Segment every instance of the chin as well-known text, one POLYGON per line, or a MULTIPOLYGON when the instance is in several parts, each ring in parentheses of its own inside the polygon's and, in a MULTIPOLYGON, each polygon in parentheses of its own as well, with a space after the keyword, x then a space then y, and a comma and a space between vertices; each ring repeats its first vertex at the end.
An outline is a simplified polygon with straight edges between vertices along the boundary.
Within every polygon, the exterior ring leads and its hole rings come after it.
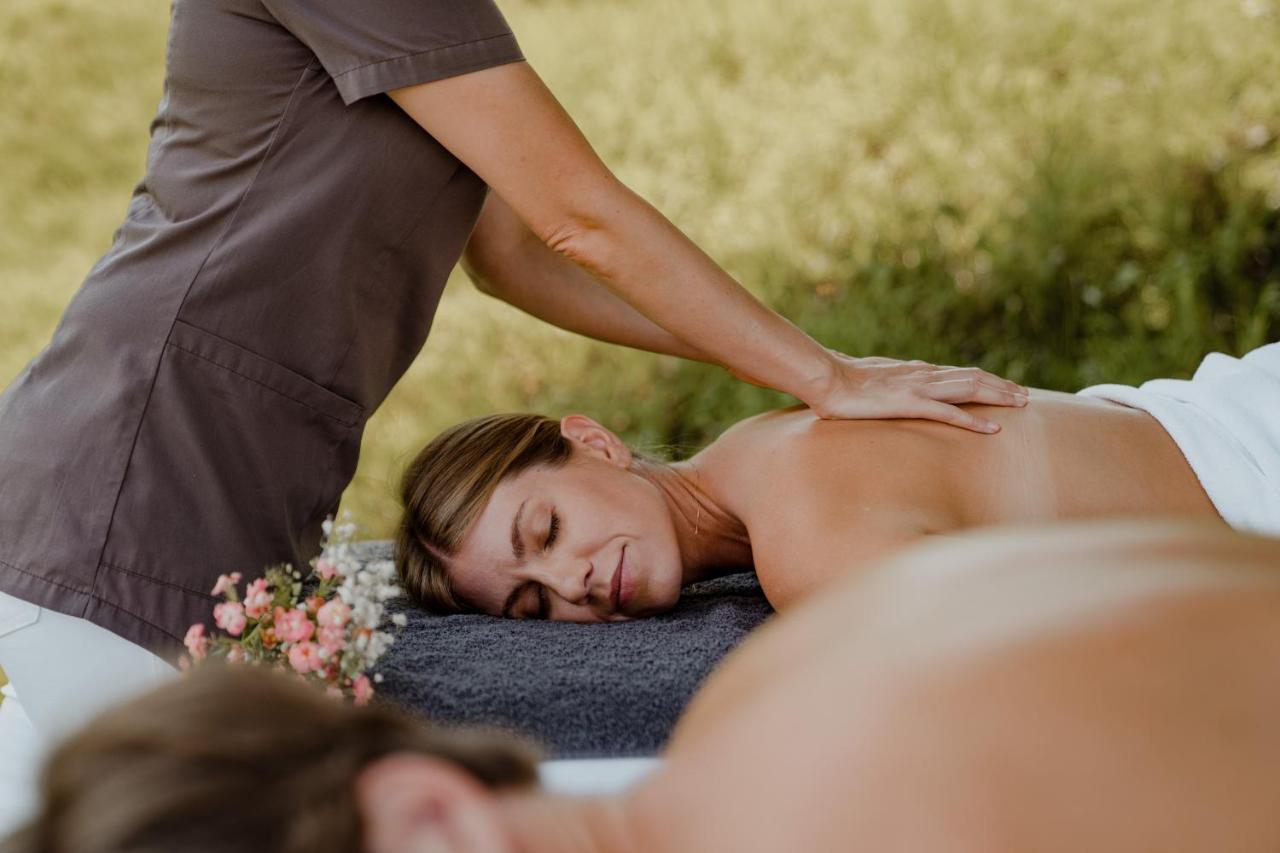
POLYGON ((682 589, 677 582, 666 589, 655 590, 653 598, 645 602, 645 616, 659 615, 675 608, 680 600, 682 589))
POLYGON ((674 597, 664 590, 658 590, 646 589, 634 600, 627 604, 621 614, 628 619, 644 619, 660 615, 669 611, 675 607, 679 600, 679 589, 674 597))

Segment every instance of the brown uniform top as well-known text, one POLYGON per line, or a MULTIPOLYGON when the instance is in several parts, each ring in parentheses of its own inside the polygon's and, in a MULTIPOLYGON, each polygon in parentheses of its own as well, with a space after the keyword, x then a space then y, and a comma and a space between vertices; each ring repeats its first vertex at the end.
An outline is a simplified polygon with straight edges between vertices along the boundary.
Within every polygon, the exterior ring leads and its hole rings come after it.
POLYGON ((174 0, 164 94, 152 127, 147 166, 112 245, 71 300, 51 340, 0 397, 0 590, 56 611, 82 617, 171 658, 190 623, 210 620, 215 577, 236 570, 255 577, 267 564, 289 560, 302 567, 318 550, 320 526, 354 473, 364 424, 423 346, 444 283, 474 227, 487 187, 381 92, 523 59, 507 23, 490 0, 174 0))

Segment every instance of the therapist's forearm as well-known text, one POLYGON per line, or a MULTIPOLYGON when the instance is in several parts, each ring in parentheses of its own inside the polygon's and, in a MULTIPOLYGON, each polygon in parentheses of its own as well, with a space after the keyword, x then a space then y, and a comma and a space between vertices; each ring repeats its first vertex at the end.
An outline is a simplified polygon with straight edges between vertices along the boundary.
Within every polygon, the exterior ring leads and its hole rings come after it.
POLYGON ((479 289, 529 314, 564 329, 602 341, 657 353, 709 362, 710 357, 656 325, 592 276, 586 269, 544 245, 497 195, 491 192, 462 260, 463 268, 479 289))
POLYGON ((542 238, 550 248, 579 264, 631 306, 678 339, 740 375, 811 402, 827 393, 833 378, 833 363, 828 351, 794 325, 760 303, 649 203, 617 181, 582 204, 582 211, 559 230, 542 238))

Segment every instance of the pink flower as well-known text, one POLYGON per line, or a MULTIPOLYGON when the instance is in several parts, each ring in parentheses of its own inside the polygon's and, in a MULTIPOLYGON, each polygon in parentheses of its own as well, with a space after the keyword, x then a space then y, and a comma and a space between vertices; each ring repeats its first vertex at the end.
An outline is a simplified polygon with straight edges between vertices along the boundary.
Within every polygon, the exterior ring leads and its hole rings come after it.
POLYGON ((209 639, 205 634, 205 624, 199 623, 191 626, 184 639, 184 644, 194 660, 201 660, 207 655, 209 639))
POLYGON ((346 625, 350 618, 351 612, 351 607, 339 598, 334 598, 322 606, 317 613, 317 623, 323 627, 341 627, 346 625))
POLYGON ((353 685, 354 696, 356 705, 366 705, 373 696, 374 690, 370 681, 366 675, 360 675, 355 681, 353 685))
POLYGON ((274 613, 275 635, 281 641, 286 642, 299 643, 309 640, 313 634, 315 626, 305 610, 295 608, 287 611, 280 607, 276 607, 274 613))
POLYGON ((335 626, 325 626, 320 628, 317 638, 321 648, 331 655, 340 652, 345 648, 346 641, 344 628, 335 626))
POLYGON ((269 611, 272 605, 272 597, 268 589, 268 581, 264 578, 259 578, 250 583, 247 589, 244 601, 245 613, 248 618, 257 619, 269 611))
POLYGON ((327 557, 322 557, 317 560, 314 568, 316 572, 323 580, 331 580, 337 573, 337 568, 335 563, 327 557))
POLYGON ((296 672, 304 675, 322 667, 319 647, 310 642, 300 642, 289 649, 288 658, 291 665, 296 672))
POLYGON ((228 575, 224 574, 220 575, 211 594, 215 596, 223 595, 229 589, 234 589, 235 585, 239 583, 241 579, 241 573, 237 572, 228 575))
POLYGON ((310 614, 314 614, 324 605, 324 599, 318 595, 314 595, 306 599, 306 611, 310 614))
POLYGON ((242 604, 233 602, 225 602, 214 606, 214 618, 217 626, 232 636, 240 636, 246 625, 245 609, 242 604))

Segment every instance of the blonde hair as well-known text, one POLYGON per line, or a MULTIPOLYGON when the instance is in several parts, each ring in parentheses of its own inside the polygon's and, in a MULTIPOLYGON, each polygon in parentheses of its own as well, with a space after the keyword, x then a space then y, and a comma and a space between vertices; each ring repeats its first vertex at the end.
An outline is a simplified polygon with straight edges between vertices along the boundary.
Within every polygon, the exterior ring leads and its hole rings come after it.
POLYGON ((536 783, 536 753, 522 742, 493 734, 439 729, 385 705, 356 707, 326 696, 297 679, 258 666, 211 664, 103 715, 54 750, 40 780, 41 810, 32 823, 0 844, 2 853, 256 853, 346 853, 361 849, 364 828, 353 787, 360 768, 383 756, 405 750, 449 759, 490 788, 527 788, 536 783))
POLYGON ((423 448, 403 473, 400 488, 401 503, 404 511, 395 541, 395 564, 401 582, 411 597, 425 608, 436 613, 472 612, 476 609, 455 593, 445 566, 501 481, 536 466, 563 466, 572 456, 572 445, 561 433, 559 422, 538 414, 492 414, 469 420, 444 431, 423 448))

